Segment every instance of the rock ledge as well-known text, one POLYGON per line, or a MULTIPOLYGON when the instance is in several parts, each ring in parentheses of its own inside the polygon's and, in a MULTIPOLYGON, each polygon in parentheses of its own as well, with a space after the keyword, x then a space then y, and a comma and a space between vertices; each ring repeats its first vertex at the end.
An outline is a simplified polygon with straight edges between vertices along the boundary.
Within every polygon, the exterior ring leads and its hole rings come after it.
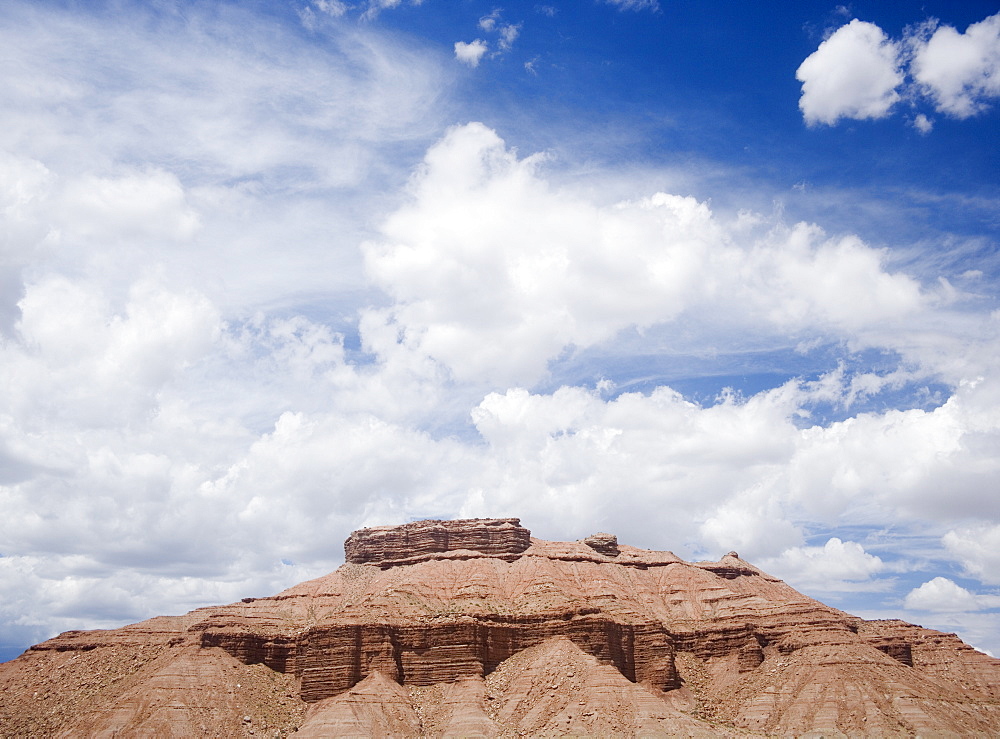
POLYGON ((531 546, 530 531, 520 525, 520 518, 484 518, 443 521, 439 520, 423 520, 402 525, 366 528, 353 532, 345 542, 345 560, 352 564, 375 564, 384 567, 413 562, 425 558, 429 555, 466 550, 488 555, 519 555, 531 546))
POLYGON ((594 534, 583 539, 583 543, 595 551, 606 556, 615 557, 619 556, 620 552, 616 535, 601 532, 594 534))

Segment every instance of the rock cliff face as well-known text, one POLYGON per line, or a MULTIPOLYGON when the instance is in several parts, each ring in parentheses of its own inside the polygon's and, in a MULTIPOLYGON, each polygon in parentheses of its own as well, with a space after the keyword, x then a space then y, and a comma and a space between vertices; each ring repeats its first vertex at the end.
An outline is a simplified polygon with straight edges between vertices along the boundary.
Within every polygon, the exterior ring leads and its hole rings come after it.
POLYGON ((671 553, 635 549, 604 533, 563 543, 534 540, 516 518, 429 522, 357 530, 345 542, 346 564, 335 572, 277 594, 104 632, 66 632, 0 667, 0 736, 225 735, 335 735, 512 736, 518 734, 695 735, 820 733, 825 735, 1000 734, 1000 662, 975 651, 953 636, 897 621, 865 621, 816 602, 730 553, 717 562, 685 562, 671 553))
POLYGON ((404 525, 368 528, 353 532, 345 542, 345 560, 352 564, 377 564, 383 567, 410 564, 435 558, 434 555, 452 553, 450 558, 454 558, 456 552, 468 551, 472 557, 486 555, 512 559, 530 547, 530 531, 520 525, 519 518, 503 519, 474 519, 454 521, 420 521, 404 525))

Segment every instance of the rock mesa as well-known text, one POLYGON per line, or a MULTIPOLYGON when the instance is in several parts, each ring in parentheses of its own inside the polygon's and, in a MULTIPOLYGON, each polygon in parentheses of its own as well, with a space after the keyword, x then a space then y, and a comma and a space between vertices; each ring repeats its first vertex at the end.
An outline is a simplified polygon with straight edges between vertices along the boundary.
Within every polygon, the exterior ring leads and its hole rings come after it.
POLYGON ((269 736, 463 736, 680 734, 694 736, 822 734, 828 736, 1000 733, 1000 663, 949 635, 899 621, 866 621, 812 600, 730 552, 717 562, 685 562, 668 551, 643 551, 602 532, 572 543, 535 540, 517 518, 422 522, 357 530, 345 542, 345 564, 335 572, 276 594, 105 631, 67 632, 0 666, 0 736, 238 736, 264 732, 269 736))

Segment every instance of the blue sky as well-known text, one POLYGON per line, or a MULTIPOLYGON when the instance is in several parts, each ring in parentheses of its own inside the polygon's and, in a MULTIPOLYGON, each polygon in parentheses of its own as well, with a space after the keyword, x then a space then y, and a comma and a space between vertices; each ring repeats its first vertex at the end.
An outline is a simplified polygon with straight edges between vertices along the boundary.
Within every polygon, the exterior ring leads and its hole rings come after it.
POLYGON ((1000 154, 1000 17, 994 4, 632 2, 520 3, 299 0, 278 3, 122 2, 8 2, 0 11, 0 368, 0 656, 7 658, 62 629, 104 627, 275 591, 338 566, 344 537, 356 527, 431 517, 516 516, 544 539, 576 539, 603 529, 636 546, 671 550, 688 559, 715 558, 732 549, 816 598, 866 617, 897 617, 958 633, 975 646, 1000 655, 1000 305, 1000 154))

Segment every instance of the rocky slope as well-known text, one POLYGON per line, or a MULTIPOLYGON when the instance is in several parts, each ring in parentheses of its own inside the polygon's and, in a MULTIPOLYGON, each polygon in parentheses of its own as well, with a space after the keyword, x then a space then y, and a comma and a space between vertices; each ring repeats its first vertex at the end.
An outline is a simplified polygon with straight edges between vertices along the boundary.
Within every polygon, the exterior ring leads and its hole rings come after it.
POLYGON ((287 736, 473 736, 648 735, 719 736, 816 734, 825 736, 992 735, 1000 733, 1000 662, 965 646, 957 637, 897 621, 865 621, 814 601, 730 553, 717 562, 684 562, 670 552, 646 551, 620 544, 609 533, 563 543, 534 540, 516 518, 426 522, 355 531, 345 544, 346 564, 335 572, 272 596, 160 618, 112 631, 67 632, 0 666, 0 736, 287 736))

